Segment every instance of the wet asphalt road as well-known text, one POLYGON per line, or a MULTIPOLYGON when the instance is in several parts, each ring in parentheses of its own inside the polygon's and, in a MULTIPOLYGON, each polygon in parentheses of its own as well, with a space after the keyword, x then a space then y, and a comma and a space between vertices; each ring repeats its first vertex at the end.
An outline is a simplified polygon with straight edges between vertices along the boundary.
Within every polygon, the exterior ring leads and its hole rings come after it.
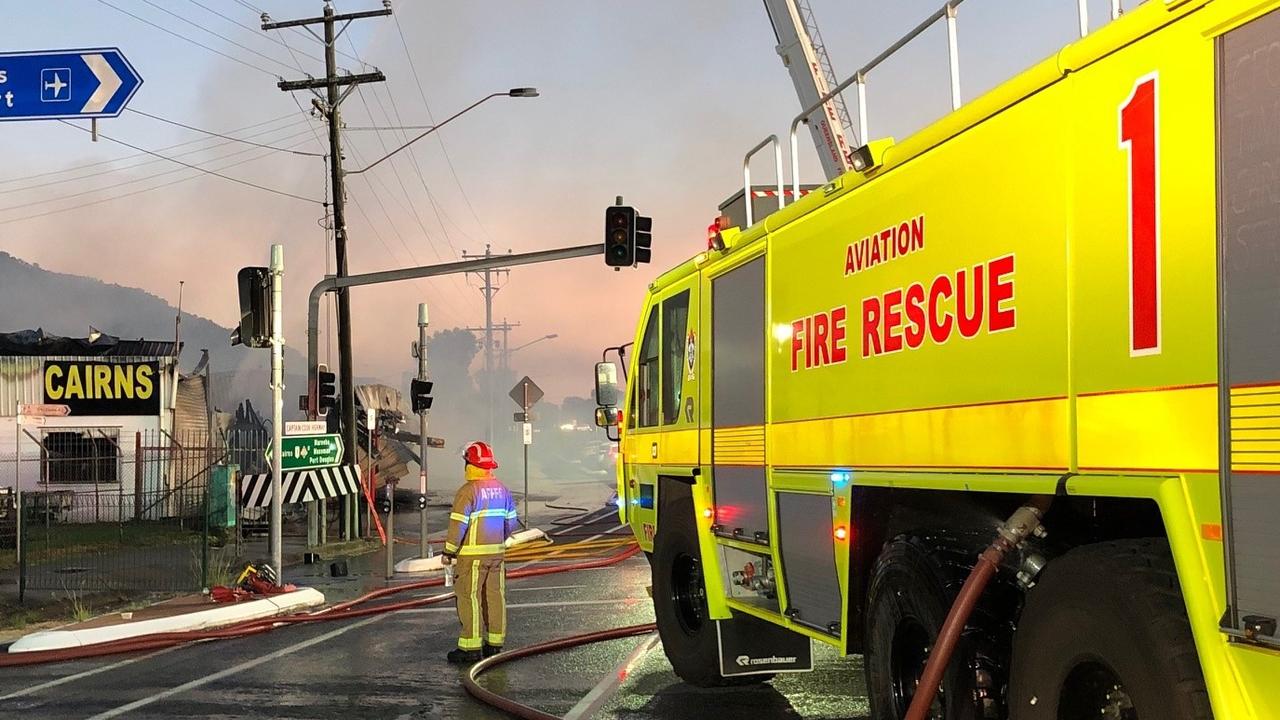
MULTIPOLYGON (((152 654, 115 657, 0 671, 0 717, 79 718, 456 718, 461 720, 508 717, 471 699, 460 685, 461 670, 444 663, 444 655, 456 642, 457 622, 450 604, 357 619, 284 628, 256 637, 186 646, 152 654)), ((758 687, 705 691, 684 685, 673 675, 659 644, 639 636, 505 664, 483 676, 485 687, 554 714, 580 718, 586 696, 604 683, 595 718, 705 719, 710 717, 789 718, 862 718, 866 713, 860 661, 817 648, 818 667, 813 673, 785 676, 758 687), (606 683, 644 643, 651 647, 629 664, 626 681, 616 688, 606 683)), ((514 581, 508 585, 510 647, 591 631, 652 621, 647 562, 639 555, 618 566, 514 581)), ((602 521, 584 529, 591 533, 607 530, 617 522, 602 521)))

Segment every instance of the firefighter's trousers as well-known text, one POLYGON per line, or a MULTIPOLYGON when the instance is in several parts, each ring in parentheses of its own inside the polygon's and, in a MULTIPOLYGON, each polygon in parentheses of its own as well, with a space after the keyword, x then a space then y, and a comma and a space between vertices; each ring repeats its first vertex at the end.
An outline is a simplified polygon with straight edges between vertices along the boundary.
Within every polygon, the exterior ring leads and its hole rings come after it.
POLYGON ((505 638, 506 615, 505 596, 505 566, 503 555, 464 556, 456 558, 456 571, 455 590, 458 614, 461 625, 458 647, 464 650, 480 650, 485 643, 491 646, 503 646, 505 638))

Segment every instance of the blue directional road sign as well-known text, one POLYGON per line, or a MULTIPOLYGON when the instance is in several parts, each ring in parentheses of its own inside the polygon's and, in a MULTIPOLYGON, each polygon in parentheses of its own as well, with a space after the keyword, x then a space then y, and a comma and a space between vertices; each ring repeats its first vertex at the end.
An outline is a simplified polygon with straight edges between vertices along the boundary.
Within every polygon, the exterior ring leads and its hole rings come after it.
POLYGON ((94 48, 89 49, 7 53, 0 53, 0 120, 18 120, 117 117, 143 81, 117 48, 94 48))

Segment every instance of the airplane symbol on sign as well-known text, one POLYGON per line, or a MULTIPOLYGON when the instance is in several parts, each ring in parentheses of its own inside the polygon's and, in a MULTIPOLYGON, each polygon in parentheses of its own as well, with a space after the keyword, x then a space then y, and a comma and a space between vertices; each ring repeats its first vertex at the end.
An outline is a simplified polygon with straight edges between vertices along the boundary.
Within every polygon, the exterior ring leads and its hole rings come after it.
POLYGON ((46 102, 63 102, 70 99, 70 70, 66 68, 52 68, 42 70, 41 77, 41 101, 46 102), (62 79, 65 74, 66 80, 62 79))

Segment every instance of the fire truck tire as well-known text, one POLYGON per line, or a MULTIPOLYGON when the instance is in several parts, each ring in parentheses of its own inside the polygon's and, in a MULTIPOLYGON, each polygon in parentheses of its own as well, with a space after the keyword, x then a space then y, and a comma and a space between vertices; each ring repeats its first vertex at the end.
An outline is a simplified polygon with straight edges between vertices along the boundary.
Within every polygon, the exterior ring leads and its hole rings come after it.
POLYGON ((659 521, 651 567, 655 618, 664 651, 677 676, 689 684, 699 687, 718 687, 757 684, 769 680, 772 675, 754 675, 726 678, 720 675, 718 642, 715 623, 709 616, 701 574, 701 562, 692 499, 682 498, 664 506, 659 521))
POLYGON ((1136 539, 1081 546, 1050 562, 1029 594, 1015 634, 1010 691, 1010 716, 1028 720, 1070 720, 1112 717, 1128 720, 1208 720, 1212 713, 1169 546, 1163 539, 1136 539))
MULTIPOLYGON (((902 536, 888 543, 873 567, 867 600, 866 640, 864 661, 872 720, 898 720, 905 715, 926 662, 950 607, 953 593, 948 590, 950 575, 939 559, 939 553, 919 538, 902 536)), ((980 720, 985 712, 974 686, 976 673, 966 668, 975 667, 973 633, 966 631, 955 651, 929 715, 930 720, 980 720)))

